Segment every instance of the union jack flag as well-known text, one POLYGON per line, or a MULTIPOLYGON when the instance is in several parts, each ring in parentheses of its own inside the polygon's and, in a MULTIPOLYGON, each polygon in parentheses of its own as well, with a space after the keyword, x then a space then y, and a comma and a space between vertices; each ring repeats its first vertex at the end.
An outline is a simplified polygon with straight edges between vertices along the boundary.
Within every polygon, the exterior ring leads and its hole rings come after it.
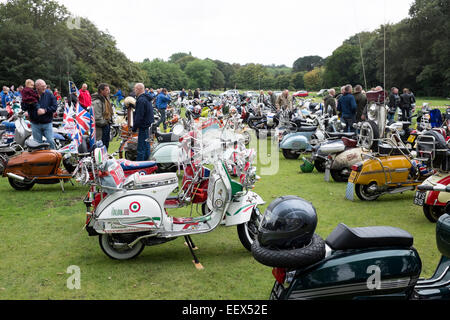
POLYGON ((78 149, 80 145, 81 145, 83 140, 82 135, 80 131, 80 128, 77 122, 74 122, 76 129, 74 133, 75 134, 71 134, 72 141, 70 144, 63 148, 59 150, 61 152, 78 153, 78 149))
POLYGON ((90 135, 91 118, 91 114, 84 108, 78 103, 77 102, 76 111, 77 109, 76 116, 76 121, 78 124, 82 135, 90 135))

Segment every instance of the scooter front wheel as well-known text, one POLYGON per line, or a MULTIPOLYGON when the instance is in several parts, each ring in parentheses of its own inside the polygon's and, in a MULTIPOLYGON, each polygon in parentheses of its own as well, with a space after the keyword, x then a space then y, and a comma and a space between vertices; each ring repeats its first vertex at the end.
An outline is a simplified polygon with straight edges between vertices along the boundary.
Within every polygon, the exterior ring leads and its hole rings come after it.
POLYGON ((248 222, 237 226, 238 235, 240 240, 242 244, 247 250, 251 252, 252 244, 257 239, 258 231, 261 222, 263 218, 258 208, 254 208, 251 218, 248 222))
POLYGON ((114 260, 130 260, 136 258, 143 250, 145 246, 142 242, 138 242, 134 247, 130 248, 128 244, 135 240, 136 237, 131 235, 113 235, 103 234, 99 236, 99 243, 102 250, 107 256, 114 260))
POLYGON ((437 223, 437 222, 441 216, 445 213, 445 207, 433 206, 425 205, 424 204, 423 209, 424 214, 428 220, 432 223, 437 223))

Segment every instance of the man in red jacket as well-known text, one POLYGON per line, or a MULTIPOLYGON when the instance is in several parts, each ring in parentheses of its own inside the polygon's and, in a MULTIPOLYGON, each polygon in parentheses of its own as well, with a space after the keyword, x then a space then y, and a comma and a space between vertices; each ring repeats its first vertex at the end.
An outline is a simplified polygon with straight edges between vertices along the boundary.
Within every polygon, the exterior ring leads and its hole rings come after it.
POLYGON ((87 84, 83 84, 78 97, 79 102, 82 107, 86 109, 92 105, 92 101, 90 93, 89 93, 87 84))

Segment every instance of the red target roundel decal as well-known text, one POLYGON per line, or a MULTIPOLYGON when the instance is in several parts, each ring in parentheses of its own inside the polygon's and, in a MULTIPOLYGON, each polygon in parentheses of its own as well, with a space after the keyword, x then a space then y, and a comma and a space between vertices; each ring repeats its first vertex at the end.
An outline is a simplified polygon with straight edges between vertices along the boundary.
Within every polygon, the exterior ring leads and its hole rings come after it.
POLYGON ((141 206, 138 202, 135 202, 131 203, 130 207, 130 211, 134 213, 136 213, 140 211, 141 210, 141 206))

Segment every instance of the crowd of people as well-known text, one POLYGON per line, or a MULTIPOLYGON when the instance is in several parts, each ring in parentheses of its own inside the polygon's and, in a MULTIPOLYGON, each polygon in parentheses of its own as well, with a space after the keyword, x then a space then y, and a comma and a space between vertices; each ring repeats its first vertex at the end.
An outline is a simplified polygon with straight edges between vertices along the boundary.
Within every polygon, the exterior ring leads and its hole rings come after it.
MULTIPOLYGON (((0 94, 1 106, 5 109, 8 103, 20 96, 22 109, 26 112, 30 119, 32 126, 33 139, 41 144, 44 136, 49 143, 51 147, 55 148, 52 125, 53 115, 57 109, 58 103, 62 98, 57 88, 53 90, 41 79, 34 81, 29 79, 17 88, 4 86, 0 94)), ((146 161, 150 156, 149 129, 154 122, 154 113, 153 105, 157 108, 161 117, 154 127, 158 127, 162 124, 166 131, 166 111, 171 98, 167 89, 161 88, 156 90, 147 88, 141 83, 137 83, 129 95, 136 99, 132 132, 138 133, 138 161, 146 161)), ((125 97, 120 89, 112 96, 109 84, 103 83, 98 86, 97 91, 91 96, 87 84, 83 84, 79 92, 74 85, 68 98, 68 102, 74 105, 78 104, 86 109, 92 106, 94 110, 96 127, 96 141, 101 140, 108 149, 110 142, 110 131, 114 116, 113 100, 122 101, 125 97)), ((347 85, 342 87, 340 93, 336 93, 336 89, 330 89, 323 100, 325 110, 329 110, 334 115, 339 115, 346 124, 349 132, 354 131, 353 124, 365 120, 367 116, 368 99, 361 85, 354 86, 347 85)), ((393 87, 388 95, 381 86, 369 90, 375 92, 382 92, 389 108, 388 115, 388 121, 393 121, 399 108, 402 112, 399 120, 408 122, 415 110, 415 98, 412 92, 406 88, 400 93, 399 88, 393 87)), ((273 91, 269 91, 267 97, 262 90, 258 98, 258 102, 273 105, 278 111, 293 108, 293 98, 289 93, 289 89, 276 96, 273 91)), ((200 99, 200 89, 187 91, 183 88, 179 94, 180 99, 200 99)))

